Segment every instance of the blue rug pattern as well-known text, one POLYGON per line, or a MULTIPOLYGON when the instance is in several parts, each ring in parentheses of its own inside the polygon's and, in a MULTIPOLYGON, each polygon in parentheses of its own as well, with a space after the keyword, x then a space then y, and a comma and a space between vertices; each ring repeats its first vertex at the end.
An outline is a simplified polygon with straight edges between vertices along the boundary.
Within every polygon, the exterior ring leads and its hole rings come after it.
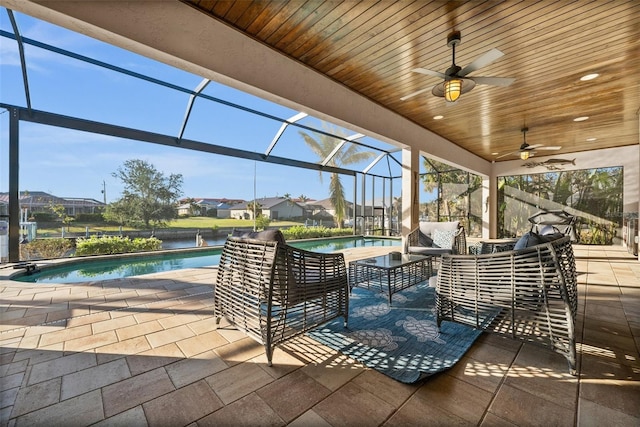
POLYGON ((388 306, 388 296, 368 290, 354 288, 350 297, 348 327, 344 328, 344 321, 340 317, 307 333, 316 340, 392 378, 404 383, 414 383, 434 374, 450 368, 460 359, 482 332, 465 325, 444 321, 438 331, 435 313, 435 289, 423 282, 393 295, 392 305, 388 306))

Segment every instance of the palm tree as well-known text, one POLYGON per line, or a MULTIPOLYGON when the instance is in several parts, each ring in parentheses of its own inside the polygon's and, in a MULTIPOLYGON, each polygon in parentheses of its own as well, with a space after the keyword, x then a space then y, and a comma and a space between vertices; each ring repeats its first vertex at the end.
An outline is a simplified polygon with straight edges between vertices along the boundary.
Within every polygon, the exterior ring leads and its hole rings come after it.
POLYGON ((285 192, 284 197, 287 202, 287 204, 290 208, 289 217, 290 220, 291 216, 292 210, 294 203, 293 201, 290 193, 286 193, 285 192))
MULTIPOLYGON (((323 162, 343 140, 323 133, 318 133, 316 138, 302 131, 299 132, 305 142, 318 157, 323 162)), ((328 161, 327 165, 335 167, 339 167, 350 164, 356 164, 363 161, 374 158, 376 154, 373 152, 361 152, 360 147, 356 144, 350 143, 341 149, 328 161)), ((338 228, 342 228, 343 222, 346 215, 346 202, 344 194, 344 188, 338 173, 331 173, 329 189, 330 193, 330 200, 335 212, 335 217, 338 228)), ((347 137, 342 130, 323 121, 323 129, 329 134, 336 135, 339 137, 347 137)), ((320 181, 322 182, 323 175, 320 171, 320 181)))

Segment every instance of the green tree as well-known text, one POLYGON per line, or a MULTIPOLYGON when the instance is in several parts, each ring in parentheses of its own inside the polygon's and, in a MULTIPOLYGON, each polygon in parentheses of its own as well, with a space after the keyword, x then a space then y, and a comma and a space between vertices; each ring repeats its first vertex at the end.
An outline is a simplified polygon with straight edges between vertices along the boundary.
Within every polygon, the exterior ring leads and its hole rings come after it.
POLYGON ((49 209, 63 222, 63 226, 67 226, 67 232, 69 227, 69 226, 75 219, 75 218, 67 214, 66 209, 63 205, 57 204, 58 205, 50 204, 49 209))
POLYGON ((175 206, 182 193, 182 187, 183 179, 181 174, 172 174, 167 177, 151 164, 143 160, 133 159, 127 161, 112 175, 116 178, 120 179, 125 186, 121 198, 115 202, 113 207, 109 206, 105 215, 109 221, 115 218, 119 223, 132 224, 141 224, 146 228, 165 225, 167 221, 176 218, 176 211, 175 206))
POLYGON ((197 214, 199 215, 201 212, 200 206, 197 204, 197 200, 194 198, 189 197, 185 200, 185 204, 189 204, 189 215, 193 216, 197 214))
POLYGON ((247 203, 247 208, 251 213, 251 217, 254 219, 261 215, 262 213, 262 206, 259 202, 255 201, 254 201, 247 203))
MULTIPOLYGON (((334 137, 327 134, 336 135, 340 137, 347 137, 340 129, 323 122, 323 128, 329 134, 321 133, 317 133, 315 138, 309 134, 302 131, 299 132, 305 142, 315 154, 319 157, 320 161, 326 160, 338 145, 343 143, 343 139, 334 137)), ((348 143, 327 161, 327 165, 337 167, 350 164, 356 164, 366 160, 374 158, 376 154, 370 151, 360 151, 360 146, 352 143, 348 143)), ((335 217, 338 228, 342 228, 344 219, 346 215, 346 202, 344 194, 344 188, 338 173, 331 173, 329 186, 330 198, 331 203, 335 211, 335 217)), ((320 181, 322 182, 323 175, 320 171, 320 181)))

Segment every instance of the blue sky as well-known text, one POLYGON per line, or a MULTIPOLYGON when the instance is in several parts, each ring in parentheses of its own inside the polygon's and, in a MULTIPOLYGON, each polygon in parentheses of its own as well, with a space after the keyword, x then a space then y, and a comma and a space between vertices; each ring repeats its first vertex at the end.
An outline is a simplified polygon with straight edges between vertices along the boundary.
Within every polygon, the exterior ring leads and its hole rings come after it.
MULTIPOLYGON (((288 193, 295 197, 302 195, 318 200, 328 197, 329 174, 324 174, 321 183, 319 172, 203 153, 22 122, 20 129, 20 190, 45 191, 62 197, 85 197, 102 200, 101 191, 105 182, 108 203, 119 198, 123 186, 111 174, 128 159, 140 159, 148 161, 165 174, 183 174, 183 192, 186 197, 223 197, 249 200, 254 197, 254 171, 256 171, 256 197, 281 196, 288 193)), ((184 117, 189 95, 26 44, 25 51, 32 108, 170 135, 177 136, 184 117)), ((195 89, 203 78, 19 13, 14 12, 20 33, 24 37, 102 61, 189 89, 195 89)), ((203 142, 264 153, 282 123, 202 99, 197 99, 183 137, 203 142)), ((27 106, 16 41, 0 36, 0 103, 27 106)), ((298 112, 211 81, 203 93, 281 118, 291 118, 298 112)), ((313 162, 319 161, 303 141, 298 129, 290 125, 271 155, 313 162)), ((3 109, 0 113, 0 170, 6 170, 8 150, 8 114, 3 109)), ((0 10, 0 29, 14 33, 5 8, 0 10)), ((352 199, 354 183, 352 177, 342 176, 348 199, 352 199)), ((314 128, 323 129, 320 120, 308 116, 299 122, 314 128)), ((366 137, 358 140, 374 147, 392 147, 366 137)), ((8 191, 8 176, 4 172, 0 174, 0 191, 8 191)), ((372 170, 382 175, 388 170, 386 161, 372 170)), ((356 132, 335 127, 335 132, 348 137, 356 132)), ((394 193, 399 193, 400 181, 394 180, 394 193)), ((377 198, 381 196, 381 180, 376 185, 377 198)), ((392 166, 393 175, 399 175, 399 167, 392 166)), ((352 167, 359 171, 367 165, 363 164, 352 167)))

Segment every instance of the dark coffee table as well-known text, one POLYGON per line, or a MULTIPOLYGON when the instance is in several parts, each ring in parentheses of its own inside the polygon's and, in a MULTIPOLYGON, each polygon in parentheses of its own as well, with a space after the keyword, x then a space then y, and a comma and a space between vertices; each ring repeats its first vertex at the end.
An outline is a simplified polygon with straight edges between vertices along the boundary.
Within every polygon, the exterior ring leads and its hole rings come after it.
POLYGON ((404 254, 396 260, 387 255, 353 261, 349 262, 349 283, 350 289, 357 287, 375 291, 388 295, 389 302, 391 306, 392 294, 426 280, 432 275, 432 256, 404 254))

